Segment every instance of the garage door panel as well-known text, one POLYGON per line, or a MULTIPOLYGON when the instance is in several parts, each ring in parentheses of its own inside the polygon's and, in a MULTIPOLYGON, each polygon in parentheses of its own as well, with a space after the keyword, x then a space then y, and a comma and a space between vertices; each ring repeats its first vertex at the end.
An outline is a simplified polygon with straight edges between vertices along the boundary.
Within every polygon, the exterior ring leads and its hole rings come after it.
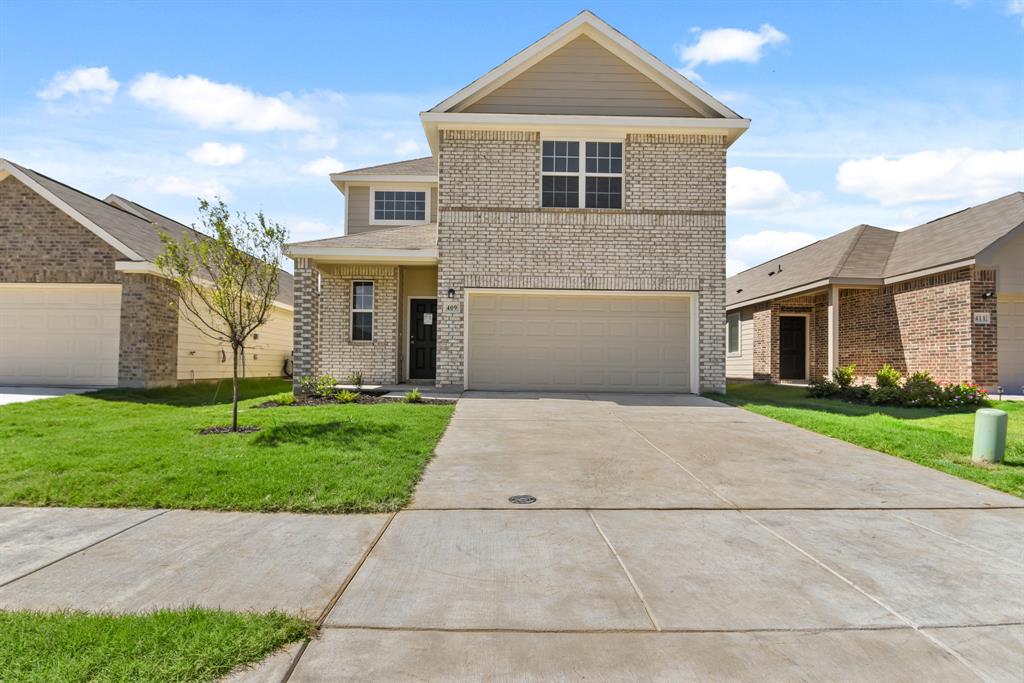
POLYGON ((624 391, 689 391, 690 299, 684 296, 588 295, 513 293, 471 293, 468 306, 469 334, 467 353, 468 386, 474 389, 624 391))
POLYGON ((34 384, 104 386, 117 385, 121 289, 119 285, 100 285, 82 284, 65 286, 27 285, 0 285, 0 384, 27 385, 34 384))
POLYGON ((1024 389, 1024 294, 1000 292, 998 296, 996 321, 997 325, 997 345, 999 382, 1008 393, 1021 393, 1024 389))

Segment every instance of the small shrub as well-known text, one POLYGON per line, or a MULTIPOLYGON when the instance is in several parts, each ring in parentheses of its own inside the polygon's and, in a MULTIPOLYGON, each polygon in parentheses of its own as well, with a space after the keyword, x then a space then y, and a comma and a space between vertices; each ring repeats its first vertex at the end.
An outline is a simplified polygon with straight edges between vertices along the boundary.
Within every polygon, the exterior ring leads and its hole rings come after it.
POLYGON ((844 389, 852 386, 855 376, 856 364, 850 364, 845 366, 840 366, 834 369, 832 379, 841 389, 844 389))
POLYGON ((348 384, 352 385, 360 389, 363 385, 363 377, 361 371, 352 371, 348 376, 348 384))
POLYGON ((337 382, 335 378, 329 374, 325 374, 317 377, 314 389, 314 394, 318 397, 325 398, 329 398, 334 395, 337 382))
POLYGON ((299 377, 299 392, 304 395, 310 395, 315 393, 315 379, 307 375, 299 377))
POLYGON ((948 384, 941 390, 939 407, 956 408, 988 405, 987 392, 982 388, 974 384, 966 382, 955 384, 948 384))
POLYGON ((887 362, 882 367, 876 374, 876 386, 880 389, 889 389, 898 388, 902 380, 902 374, 887 362))
POLYGON ((830 398, 836 395, 840 389, 839 385, 832 381, 826 378, 818 378, 810 381, 808 389, 808 396, 815 398, 830 398))
POLYGON ((869 402, 875 405, 899 405, 903 403, 904 399, 904 394, 903 389, 898 386, 881 386, 881 385, 871 390, 868 398, 869 402))
POLYGON ((911 407, 932 407, 938 405, 942 397, 942 389, 939 384, 934 381, 929 373, 920 371, 912 374, 906 381, 903 387, 903 405, 911 407))
POLYGON ((342 403, 354 403, 358 399, 359 393, 346 390, 340 390, 335 396, 336 400, 342 403))
POLYGON ((414 388, 407 393, 406 393, 403 400, 407 403, 419 403, 422 401, 422 397, 421 393, 418 388, 414 388))
POLYGON ((869 400, 873 388, 868 385, 851 386, 841 387, 836 397, 842 400, 853 402, 864 402, 869 400))

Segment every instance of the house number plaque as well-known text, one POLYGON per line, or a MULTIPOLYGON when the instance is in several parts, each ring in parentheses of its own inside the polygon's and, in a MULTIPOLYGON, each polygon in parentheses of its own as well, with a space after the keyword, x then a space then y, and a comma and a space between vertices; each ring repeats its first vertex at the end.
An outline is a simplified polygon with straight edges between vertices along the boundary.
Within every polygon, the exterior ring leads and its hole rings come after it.
POLYGON ((462 302, 457 300, 451 300, 449 301, 445 301, 442 305, 442 312, 446 313, 457 314, 462 313, 462 302))

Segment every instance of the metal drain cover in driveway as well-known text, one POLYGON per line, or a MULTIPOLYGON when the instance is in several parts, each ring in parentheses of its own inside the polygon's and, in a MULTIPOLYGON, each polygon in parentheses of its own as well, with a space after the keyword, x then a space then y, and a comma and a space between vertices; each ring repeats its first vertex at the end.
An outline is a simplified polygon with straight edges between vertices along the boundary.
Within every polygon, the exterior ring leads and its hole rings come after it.
POLYGON ((531 495, 522 494, 509 497, 509 502, 516 504, 523 504, 523 505, 535 503, 537 499, 531 495))

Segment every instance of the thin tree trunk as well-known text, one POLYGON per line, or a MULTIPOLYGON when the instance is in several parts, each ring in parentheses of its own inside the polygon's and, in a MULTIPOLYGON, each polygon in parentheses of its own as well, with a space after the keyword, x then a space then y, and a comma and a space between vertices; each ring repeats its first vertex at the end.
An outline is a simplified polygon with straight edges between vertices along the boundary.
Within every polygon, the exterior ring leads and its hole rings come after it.
POLYGON ((233 344, 233 369, 232 422, 232 432, 238 432, 238 362, 239 358, 238 347, 233 344))

